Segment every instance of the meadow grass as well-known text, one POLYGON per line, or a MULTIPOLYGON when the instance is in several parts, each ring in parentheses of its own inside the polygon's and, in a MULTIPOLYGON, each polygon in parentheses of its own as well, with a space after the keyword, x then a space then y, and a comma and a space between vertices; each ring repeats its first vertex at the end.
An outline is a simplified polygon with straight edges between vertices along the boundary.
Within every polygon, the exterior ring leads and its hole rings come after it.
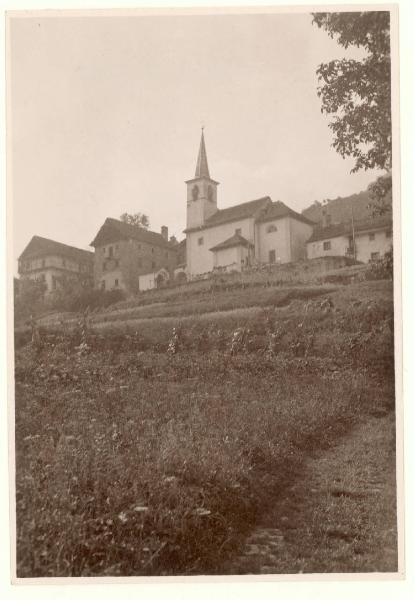
POLYGON ((37 349, 28 344, 16 352, 16 460, 17 572, 19 577, 102 575, 203 574, 220 572, 221 565, 233 554, 264 511, 288 488, 311 452, 330 445, 364 416, 379 410, 393 410, 392 291, 389 282, 374 282, 332 294, 334 308, 326 313, 317 307, 306 314, 304 300, 296 299, 275 314, 263 310, 250 319, 251 338, 257 341, 235 356, 228 351, 233 323, 219 323, 224 339, 217 336, 217 326, 194 317, 193 327, 184 330, 176 355, 166 353, 171 332, 154 319, 138 336, 119 334, 97 337, 90 333, 89 347, 83 352, 75 335, 57 335, 37 349), (264 343, 269 320, 283 330, 276 354, 267 355, 264 343))

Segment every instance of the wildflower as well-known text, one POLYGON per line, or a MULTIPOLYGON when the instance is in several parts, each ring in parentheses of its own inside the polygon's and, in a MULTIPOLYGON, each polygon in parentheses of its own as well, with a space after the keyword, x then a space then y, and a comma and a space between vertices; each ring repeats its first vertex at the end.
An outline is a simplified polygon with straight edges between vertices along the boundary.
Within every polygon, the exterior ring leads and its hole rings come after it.
POLYGON ((135 506, 133 510, 136 512, 146 512, 150 509, 146 506, 135 506))
POLYGON ((211 514, 211 511, 207 509, 203 508, 196 508, 194 512, 198 515, 196 516, 207 516, 211 514))
POLYGON ((123 523, 126 523, 128 520, 128 518, 125 512, 120 512, 118 516, 119 520, 123 523))
POLYGON ((176 354, 178 350, 179 344, 179 336, 178 332, 176 328, 173 328, 172 335, 171 339, 170 339, 167 351, 168 354, 176 354))

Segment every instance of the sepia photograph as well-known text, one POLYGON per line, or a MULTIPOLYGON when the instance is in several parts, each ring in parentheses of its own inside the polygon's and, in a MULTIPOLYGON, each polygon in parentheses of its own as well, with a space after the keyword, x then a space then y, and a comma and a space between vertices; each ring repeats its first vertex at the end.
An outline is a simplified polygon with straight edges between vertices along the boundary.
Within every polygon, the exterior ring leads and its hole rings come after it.
POLYGON ((401 423, 400 260, 398 6, 366 7, 266 8, 12 11, 7 14, 7 188, 9 269, 13 283, 10 412, 10 489, 13 579, 18 583, 70 578, 165 578, 173 576, 283 576, 332 575, 397 577, 403 570, 401 423))

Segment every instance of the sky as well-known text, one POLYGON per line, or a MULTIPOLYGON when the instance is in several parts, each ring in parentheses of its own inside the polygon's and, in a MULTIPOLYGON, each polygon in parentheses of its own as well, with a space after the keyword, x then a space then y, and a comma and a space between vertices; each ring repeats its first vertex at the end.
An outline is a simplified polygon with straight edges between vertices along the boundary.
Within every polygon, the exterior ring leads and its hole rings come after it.
POLYGON ((346 51, 313 24, 311 14, 240 15, 12 18, 10 34, 10 96, 13 241, 15 259, 35 234, 87 249, 106 217, 118 217, 125 212, 143 212, 149 216, 151 229, 158 232, 164 223, 181 240, 186 218, 186 180, 193 178, 203 124, 211 178, 219 181, 218 206, 222 208, 268 195, 300 211, 316 200, 348 195, 362 190, 380 174, 374 171, 351 174, 353 159, 342 159, 333 148, 328 116, 321 114, 321 102, 317 95, 317 65, 342 56, 359 56, 355 50, 346 51))

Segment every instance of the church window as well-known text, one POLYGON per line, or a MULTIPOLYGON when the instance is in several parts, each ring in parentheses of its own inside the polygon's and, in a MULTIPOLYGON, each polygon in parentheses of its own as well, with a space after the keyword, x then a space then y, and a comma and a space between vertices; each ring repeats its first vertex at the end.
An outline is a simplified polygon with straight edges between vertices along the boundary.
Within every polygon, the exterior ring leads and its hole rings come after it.
POLYGON ((269 251, 269 262, 271 263, 275 263, 276 261, 276 253, 274 249, 269 251))
POLYGON ((198 199, 199 193, 199 187, 196 185, 195 185, 192 190, 192 195, 193 201, 196 201, 198 199))
POLYGON ((200 246, 204 244, 204 239, 203 237, 199 237, 198 240, 198 245, 200 246))
POLYGON ((104 291, 106 287, 106 283, 105 280, 102 280, 101 283, 101 290, 104 291))
POLYGON ((113 257, 113 248, 111 245, 109 248, 109 257, 113 257))
POLYGON ((117 279, 115 279, 115 287, 118 287, 119 285, 119 280, 117 279))
POLYGON ((277 227, 273 224, 269 224, 266 230, 267 234, 268 233, 276 232, 277 231, 277 227))
POLYGON ((207 196, 209 201, 214 201, 214 193, 213 188, 210 184, 208 187, 207 196))
POLYGON ((242 231, 242 229, 241 228, 237 228, 236 230, 235 228, 235 234, 237 235, 241 235, 242 231))
POLYGON ((325 250, 326 251, 331 249, 331 241, 326 241, 324 242, 323 243, 323 250, 325 250))
POLYGON ((155 269, 156 267, 156 262, 154 261, 152 261, 152 269, 155 269))

